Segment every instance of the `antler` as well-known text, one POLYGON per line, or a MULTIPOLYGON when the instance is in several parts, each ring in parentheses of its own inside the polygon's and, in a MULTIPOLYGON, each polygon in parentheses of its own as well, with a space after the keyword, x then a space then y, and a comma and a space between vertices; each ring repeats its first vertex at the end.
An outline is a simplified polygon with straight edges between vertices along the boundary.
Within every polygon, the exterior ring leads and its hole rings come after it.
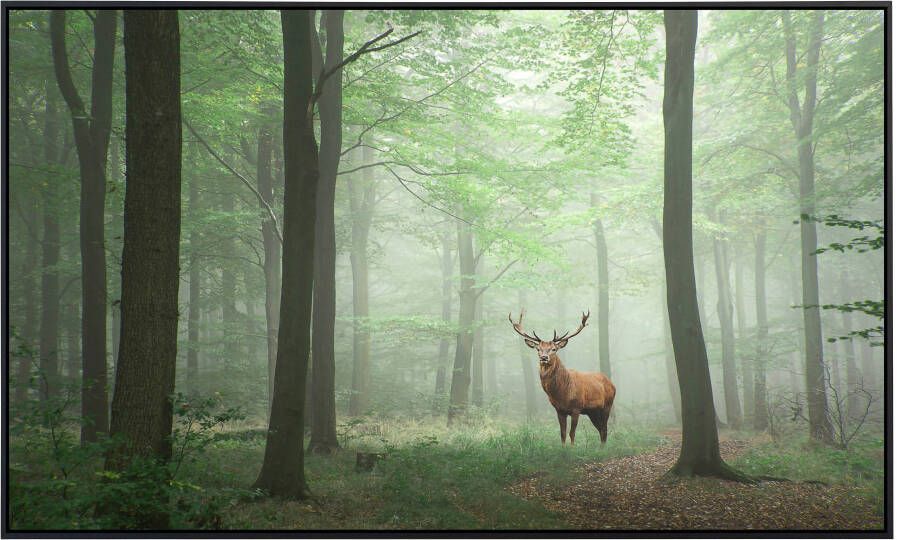
POLYGON ((581 324, 577 330, 572 334, 568 336, 569 332, 566 333, 558 337, 555 330, 554 335, 553 341, 556 342, 568 340, 574 337, 584 329, 587 324, 587 321, 590 315, 590 311, 587 313, 583 314, 581 324))
POLYGON ((524 311, 522 308, 519 318, 516 324, 511 317, 511 312, 508 317, 515 331, 524 338, 529 340, 541 342, 541 340, 534 331, 532 336, 531 336, 522 330, 522 320, 524 315, 524 311))

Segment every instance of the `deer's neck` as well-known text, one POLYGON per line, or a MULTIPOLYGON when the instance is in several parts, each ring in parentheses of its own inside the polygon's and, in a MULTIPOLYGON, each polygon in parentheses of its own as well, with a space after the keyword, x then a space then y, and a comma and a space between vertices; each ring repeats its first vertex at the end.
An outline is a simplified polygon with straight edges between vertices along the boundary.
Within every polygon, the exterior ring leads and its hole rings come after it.
POLYGON ((565 387, 569 384, 570 375, 558 356, 555 353, 550 356, 551 361, 548 367, 540 367, 540 375, 543 387, 550 393, 558 388, 565 387))

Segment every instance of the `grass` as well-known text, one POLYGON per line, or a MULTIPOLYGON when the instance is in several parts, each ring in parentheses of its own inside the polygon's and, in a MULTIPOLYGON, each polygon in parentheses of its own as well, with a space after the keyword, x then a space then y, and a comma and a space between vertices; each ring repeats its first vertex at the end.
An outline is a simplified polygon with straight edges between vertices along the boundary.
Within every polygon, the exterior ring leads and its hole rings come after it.
POLYGON ((870 434, 856 439, 848 450, 808 443, 806 436, 794 435, 778 441, 761 443, 752 446, 733 463, 744 473, 785 477, 797 481, 817 481, 832 485, 845 485, 855 488, 876 507, 880 516, 884 514, 884 442, 880 435, 870 434))
MULTIPOLYGON (((562 447, 553 424, 514 425, 490 422, 450 430, 435 426, 441 419, 428 422, 410 421, 384 423, 378 436, 344 437, 343 448, 333 456, 307 456, 306 471, 310 489, 315 496, 311 501, 290 502, 260 497, 251 503, 233 501, 225 513, 223 527, 241 529, 514 529, 559 528, 565 526, 559 517, 535 503, 518 498, 506 489, 523 478, 538 475, 548 482, 567 483, 579 464, 652 450, 663 440, 646 427, 613 428, 607 445, 601 448, 596 430, 581 425, 576 447, 562 447), (354 471, 356 450, 385 452, 386 456, 370 474, 354 471)), ((253 483, 262 459, 264 439, 260 437, 251 441, 226 441, 209 448, 206 457, 188 470, 189 482, 212 488, 244 487, 253 483)))

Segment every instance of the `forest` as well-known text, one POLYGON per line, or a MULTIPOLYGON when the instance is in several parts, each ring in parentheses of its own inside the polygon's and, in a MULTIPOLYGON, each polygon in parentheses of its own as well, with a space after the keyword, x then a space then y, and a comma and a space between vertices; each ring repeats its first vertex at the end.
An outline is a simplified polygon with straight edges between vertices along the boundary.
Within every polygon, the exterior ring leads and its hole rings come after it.
POLYGON ((856 531, 883 538, 893 533, 889 406, 885 222, 890 155, 885 147, 889 3, 855 9, 695 10, 599 9, 53 9, 7 6, 6 317, 5 535, 51 531, 539 530, 608 532, 629 530, 856 531))

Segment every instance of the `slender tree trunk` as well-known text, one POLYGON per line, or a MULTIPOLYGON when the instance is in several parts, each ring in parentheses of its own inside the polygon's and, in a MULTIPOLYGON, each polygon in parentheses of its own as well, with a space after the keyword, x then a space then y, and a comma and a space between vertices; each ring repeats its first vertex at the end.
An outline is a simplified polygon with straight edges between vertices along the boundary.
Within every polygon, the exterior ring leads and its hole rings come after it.
MULTIPOLYGON (((32 351, 36 351, 38 324, 38 305, 36 272, 39 267, 38 242, 30 239, 26 242, 25 255, 22 262, 21 274, 23 286, 24 306, 24 319, 21 334, 21 338, 26 347, 25 353, 19 356, 16 372, 16 385, 14 391, 14 402, 21 405, 27 401, 29 392, 32 356, 32 351)), ((36 219, 31 224, 36 228, 36 219)))
POLYGON ((452 375, 448 416, 448 424, 451 425, 455 419, 462 416, 466 410, 469 398, 471 379, 471 357, 473 342, 473 335, 472 328, 475 314, 476 294, 474 287, 475 263, 473 249, 473 239, 470 226, 459 221, 457 226, 458 232, 459 260, 461 280, 460 287, 459 324, 452 375))
MULTIPOLYGON (((141 10, 124 10, 124 36, 126 92, 126 141, 127 183, 125 197, 125 224, 122 258, 122 317, 121 352, 116 371, 116 383, 112 406, 111 435, 121 437, 125 443, 109 452, 106 469, 121 471, 127 470, 136 456, 151 457, 166 463, 172 455, 171 437, 173 412, 169 396, 174 392, 177 349, 180 223, 181 219, 181 141, 180 66, 178 12, 173 10, 141 10)), ((168 524, 167 505, 167 491, 159 486, 157 492, 144 495, 153 502, 138 519, 138 527, 166 528, 168 524)))
MULTIPOLYGON (((59 382, 58 350, 59 342, 59 276, 57 266, 59 261, 60 245, 60 234, 58 220, 58 204, 52 182, 48 181, 46 189, 42 190, 43 203, 43 235, 41 248, 41 300, 39 342, 38 350, 41 379, 39 390, 40 401, 44 402, 59 395, 59 382)), ((46 163, 51 166, 57 164, 60 159, 60 152, 58 148, 59 124, 54 90, 47 84, 44 123, 44 155, 46 163)))
POLYGON ((815 218, 815 170, 813 154, 813 125, 816 102, 816 75, 822 40, 824 12, 820 10, 816 15, 806 56, 805 94, 803 106, 798 102, 796 74, 797 65, 795 40, 791 23, 790 11, 785 10, 782 16, 786 47, 787 78, 789 87, 788 100, 798 148, 801 228, 802 280, 802 301, 805 332, 806 376, 810 435, 813 440, 829 444, 833 443, 833 435, 824 380, 824 360, 822 346, 822 334, 819 301, 817 259, 815 252, 817 248, 817 236, 815 218))
MULTIPOLYGON (((484 343, 484 339, 482 326, 483 322, 483 304, 485 291, 481 291, 475 300, 474 319, 475 323, 475 327, 473 331, 472 354, 472 401, 475 406, 482 407, 484 400, 484 371, 483 367, 484 357, 483 349, 484 343)), ((481 255, 476 268, 477 275, 482 271, 484 255, 481 255)))
POLYGON ((754 406, 753 424, 754 428, 761 431, 768 428, 766 366, 766 360, 769 353, 766 343, 768 331, 766 287, 766 264, 765 260, 766 240, 765 224, 761 222, 757 228, 758 232, 755 236, 755 297, 757 325, 754 395, 754 406))
MULTIPOLYGON (((366 410, 370 377, 370 334, 367 328, 369 313, 369 265, 367 248, 370 228, 372 220, 376 189, 371 166, 362 170, 362 184, 355 177, 349 182, 350 200, 350 209, 352 213, 352 235, 350 261, 352 269, 353 289, 353 360, 352 391, 349 402, 349 415, 354 416, 361 414, 366 410)), ((372 151, 367 145, 362 148, 363 165, 370 165, 373 161, 372 151)))
MULTIPOLYGON (((487 354, 485 343, 483 344, 484 360, 484 369, 486 373, 485 379, 487 396, 491 399, 495 399, 498 395, 497 363, 499 357, 494 354, 487 354)), ((492 320, 493 313, 484 311, 483 322, 485 323, 492 320)))
POLYGON ((283 281, 274 390, 263 464, 254 487, 275 496, 304 499, 308 494, 304 471, 304 450, 303 445, 305 388, 309 360, 313 278, 313 260, 315 233, 316 195, 318 179, 318 151, 311 117, 307 112, 312 89, 309 10, 281 10, 284 50, 284 147, 292 150, 285 153, 285 183, 283 233, 283 281))
MULTIPOLYGON (((196 391, 198 387, 199 375, 199 354, 200 350, 199 339, 201 288, 201 272, 199 252, 200 248, 200 237, 199 232, 196 227, 191 229, 189 239, 190 253, 189 264, 188 334, 187 359, 187 370, 186 374, 187 388, 191 391, 196 391)), ((199 211, 199 199, 198 178, 194 175, 190 182, 189 191, 189 210, 191 215, 196 216, 199 211)))
MULTIPOLYGON (((223 258, 220 265, 222 290, 221 295, 221 319, 222 323, 221 336, 224 346, 224 355, 233 361, 239 358, 242 340, 241 335, 242 329, 238 323, 238 311, 236 305, 236 276, 234 268, 235 262, 229 258, 223 258)), ((221 194, 221 211, 231 216, 234 212, 234 195, 228 191, 221 194)), ((232 237, 222 239, 222 253, 226 256, 235 252, 236 247, 232 237)))
POLYGON ((105 173, 109 139, 111 130, 113 71, 117 14, 116 10, 97 10, 94 20, 94 53, 91 82, 91 106, 88 112, 74 85, 70 71, 65 41, 65 10, 54 10, 51 14, 51 36, 54 66, 58 85, 70 111, 80 167, 81 184, 80 203, 80 239, 82 266, 82 305, 81 328, 83 365, 81 441, 86 442, 96 441, 98 435, 108 431, 106 357, 106 275, 104 233, 105 173))
MULTIPOLYGON (((593 227, 596 244, 598 283, 598 332, 599 354, 599 365, 600 371, 611 378, 611 370, 609 350, 609 287, 608 254, 603 224, 600 218, 596 218, 593 227)), ((591 201, 593 207, 598 207, 597 195, 593 193, 591 201)))
MULTIPOLYGON (((452 265, 451 242, 451 230, 450 226, 446 226, 441 238, 442 250, 442 321, 447 324, 451 324, 452 290, 452 265)), ((440 339, 438 358, 438 363, 435 392, 438 397, 445 393, 446 373, 446 368, 448 363, 449 339, 445 337, 440 339)))
MULTIPOLYGON (((848 416, 853 420, 859 419, 862 415, 864 406, 859 393, 861 376, 857 366, 854 342, 852 338, 840 340, 846 369, 848 400, 848 416)), ((846 269, 840 272, 841 290, 841 302, 851 302, 850 288, 846 269)), ((846 336, 853 330, 852 313, 845 310, 842 314, 842 335, 846 336)))
MULTIPOLYGON (((714 261, 718 293, 717 298, 717 311, 720 323, 722 350, 723 383, 726 408, 727 424, 733 429, 738 429, 741 424, 741 409, 738 397, 735 360, 735 338, 732 318, 733 314, 733 308, 729 278, 729 268, 727 252, 727 240, 715 237, 713 241, 714 261)), ((723 218, 721 214, 718 221, 722 224, 723 218)))
MULTIPOLYGON (((264 209, 266 215, 261 226, 264 254, 263 266, 265 281, 265 304, 267 347, 267 373, 268 405, 270 409, 273 392, 274 374, 277 351, 277 335, 279 323, 281 244, 276 235, 275 223, 267 214, 267 209, 264 209)), ((256 158, 258 191, 268 207, 274 208, 274 184, 272 174, 272 161, 273 137, 271 128, 267 121, 274 113, 269 109, 264 110, 265 120, 259 130, 258 143, 256 158)))
POLYGON ((695 283, 692 232, 692 130, 694 75, 694 56, 697 28, 697 12, 693 10, 665 10, 664 15, 666 34, 666 55, 663 110, 665 134, 664 141, 664 186, 663 243, 667 289, 667 305, 671 326, 671 334, 682 398, 683 431, 680 455, 670 473, 683 476, 706 475, 740 478, 740 474, 727 466, 720 457, 714 406, 708 361, 699 315, 695 283))
MULTIPOLYGON (((526 418, 528 422, 533 420, 537 414, 538 406, 536 391, 537 391, 535 377, 533 370, 533 363, 535 356, 522 340, 514 340, 519 341, 520 357, 524 385, 526 418)), ((519 289, 518 294, 518 302, 523 310, 526 305, 526 294, 523 289, 519 289)))
POLYGON ((754 394, 754 375, 753 360, 750 355, 745 353, 747 338, 747 326, 744 287, 744 266, 741 254, 741 250, 737 250, 734 257, 735 271, 735 307, 737 323, 737 338, 741 351, 738 355, 742 373, 743 387, 744 418, 745 424, 750 423, 755 413, 754 394))
MULTIPOLYGON (((309 450, 316 453, 330 453, 339 447, 336 434, 334 333, 336 302, 335 268, 336 248, 334 211, 336 178, 339 166, 342 141, 342 108, 341 69, 325 83, 320 102, 321 134, 320 175, 317 196, 315 254, 314 298, 313 302, 312 377, 314 405, 311 426, 311 438, 309 450)), ((330 70, 343 60, 343 10, 325 10, 323 14, 327 40, 324 70, 330 70)), ((312 39, 317 40, 317 36, 312 35, 312 39)))
POLYGON ((792 392, 797 400, 802 392, 799 375, 803 372, 802 367, 802 362, 806 357, 805 350, 806 346, 802 312, 798 307, 801 305, 800 296, 801 295, 799 282, 800 263, 798 259, 795 264, 791 265, 792 271, 789 271, 789 285, 791 292, 791 306, 799 306, 792 311, 795 329, 798 333, 797 339, 799 357, 793 358, 792 367, 790 370, 790 384, 792 392))

